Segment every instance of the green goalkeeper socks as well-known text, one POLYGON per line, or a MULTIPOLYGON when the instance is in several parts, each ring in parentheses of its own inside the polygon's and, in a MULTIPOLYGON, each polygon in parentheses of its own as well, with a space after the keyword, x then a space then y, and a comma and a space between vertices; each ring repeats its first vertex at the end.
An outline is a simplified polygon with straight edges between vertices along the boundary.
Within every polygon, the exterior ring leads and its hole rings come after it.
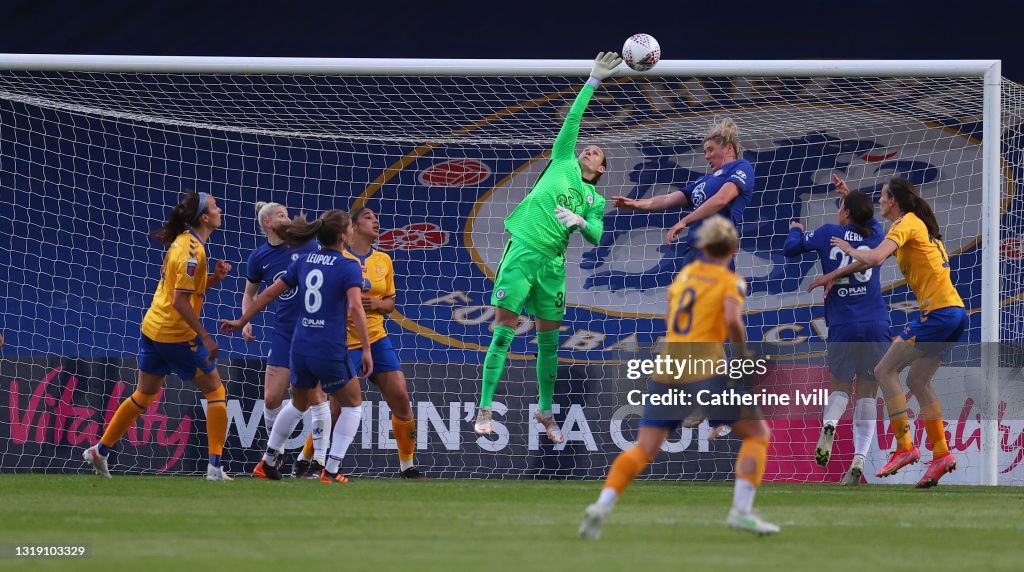
POLYGON ((537 333, 538 353, 536 364, 538 387, 538 407, 540 411, 551 411, 555 384, 557 378, 558 358, 557 354, 560 330, 556 329, 537 333))
POLYGON ((479 407, 491 407, 496 389, 504 370, 508 350, 513 339, 515 332, 513 328, 503 325, 499 325, 494 328, 494 333, 484 361, 482 392, 479 407))

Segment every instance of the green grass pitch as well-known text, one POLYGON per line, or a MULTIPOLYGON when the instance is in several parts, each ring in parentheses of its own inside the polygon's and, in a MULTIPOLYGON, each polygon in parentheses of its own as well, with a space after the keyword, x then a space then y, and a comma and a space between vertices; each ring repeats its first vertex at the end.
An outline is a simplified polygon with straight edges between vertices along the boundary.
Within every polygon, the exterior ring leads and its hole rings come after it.
POLYGON ((92 544, 91 559, 0 560, 0 568, 126 571, 131 570, 366 570, 453 571, 544 570, 550 572, 577 570, 869 570, 1022 570, 1024 558, 1024 489, 944 486, 922 492, 906 486, 864 486, 852 489, 823 485, 764 485, 756 501, 763 516, 784 528, 777 537, 757 537, 728 529, 723 523, 731 500, 732 484, 636 482, 620 500, 599 541, 581 541, 576 532, 583 509, 597 497, 600 482, 484 481, 357 479, 345 486, 303 481, 269 482, 240 476, 232 483, 209 483, 197 477, 116 477, 109 481, 86 475, 0 475, 0 543, 92 544))

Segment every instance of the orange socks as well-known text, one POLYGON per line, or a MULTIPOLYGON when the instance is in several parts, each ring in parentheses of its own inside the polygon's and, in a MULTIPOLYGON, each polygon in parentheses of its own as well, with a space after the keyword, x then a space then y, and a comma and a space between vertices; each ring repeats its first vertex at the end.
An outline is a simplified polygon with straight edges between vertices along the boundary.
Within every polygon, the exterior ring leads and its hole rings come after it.
POLYGON ((308 434, 301 454, 303 459, 309 460, 313 459, 314 453, 313 434, 308 434))
POLYGON ((222 453, 227 431, 226 391, 222 384, 216 390, 204 394, 207 400, 207 410, 206 414, 208 445, 209 455, 219 457, 222 453))
POLYGON ((760 437, 746 437, 743 441, 737 456, 736 469, 737 478, 747 480, 756 487, 760 486, 766 465, 767 457, 768 440, 760 437))
POLYGON ((131 396, 123 401, 119 406, 102 436, 101 443, 108 447, 113 447, 123 436, 143 411, 156 399, 158 394, 143 394, 138 389, 131 396))
POLYGON ((411 419, 406 421, 400 420, 392 414, 391 419, 393 432, 397 443, 398 455, 401 463, 412 463, 416 449, 415 434, 415 420, 411 419))
POLYGON ((948 454, 949 450, 945 435, 945 429, 942 417, 941 406, 937 401, 921 407, 921 416, 923 420, 927 438, 933 452, 933 458, 937 459, 948 454))
POLYGON ((885 399, 886 405, 890 420, 890 425, 894 435, 897 440, 897 451, 907 451, 913 448, 913 443, 909 425, 908 408, 905 396, 901 391, 895 395, 885 399))
POLYGON ((613 464, 606 480, 605 487, 614 489, 617 494, 621 494, 629 485, 634 478, 643 471, 647 464, 654 460, 640 448, 635 446, 623 452, 618 455, 613 464))

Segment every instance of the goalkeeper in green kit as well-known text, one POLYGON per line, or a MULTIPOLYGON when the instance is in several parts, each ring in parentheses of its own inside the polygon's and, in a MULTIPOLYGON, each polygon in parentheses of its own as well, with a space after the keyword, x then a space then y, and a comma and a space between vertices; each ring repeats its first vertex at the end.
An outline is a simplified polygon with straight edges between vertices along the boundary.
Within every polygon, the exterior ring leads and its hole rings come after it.
POLYGON ((552 414, 552 402, 557 373, 557 353, 561 325, 565 310, 565 253, 570 234, 577 229, 589 243, 597 245, 602 235, 605 200, 595 189, 595 185, 605 171, 607 163, 604 151, 596 145, 589 145, 576 157, 575 150, 583 113, 601 81, 612 76, 622 60, 616 52, 599 53, 594 62, 590 77, 574 101, 555 140, 548 165, 530 192, 505 220, 505 228, 511 236, 506 246, 495 276, 491 303, 495 308, 494 334, 484 361, 482 392, 474 431, 482 436, 492 432, 492 400, 502 375, 519 314, 524 308, 536 318, 538 349, 536 364, 539 397, 536 420, 543 425, 550 440, 555 443, 564 443, 564 437, 552 414))

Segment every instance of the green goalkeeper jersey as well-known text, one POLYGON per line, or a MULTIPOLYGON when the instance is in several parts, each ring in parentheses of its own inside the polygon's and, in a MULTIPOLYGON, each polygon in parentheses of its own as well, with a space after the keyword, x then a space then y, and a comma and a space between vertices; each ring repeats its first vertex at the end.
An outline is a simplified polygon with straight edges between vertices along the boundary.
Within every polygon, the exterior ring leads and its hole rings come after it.
POLYGON ((548 165, 529 193, 505 220, 505 228, 513 238, 528 248, 549 257, 559 257, 564 255, 572 229, 566 228, 557 221, 555 214, 556 205, 560 205, 583 217, 588 223, 581 233, 588 242, 596 245, 602 236, 605 199, 595 191, 595 186, 583 180, 581 170, 575 151, 582 116, 595 90, 595 86, 589 83, 582 88, 571 107, 555 140, 548 165))

